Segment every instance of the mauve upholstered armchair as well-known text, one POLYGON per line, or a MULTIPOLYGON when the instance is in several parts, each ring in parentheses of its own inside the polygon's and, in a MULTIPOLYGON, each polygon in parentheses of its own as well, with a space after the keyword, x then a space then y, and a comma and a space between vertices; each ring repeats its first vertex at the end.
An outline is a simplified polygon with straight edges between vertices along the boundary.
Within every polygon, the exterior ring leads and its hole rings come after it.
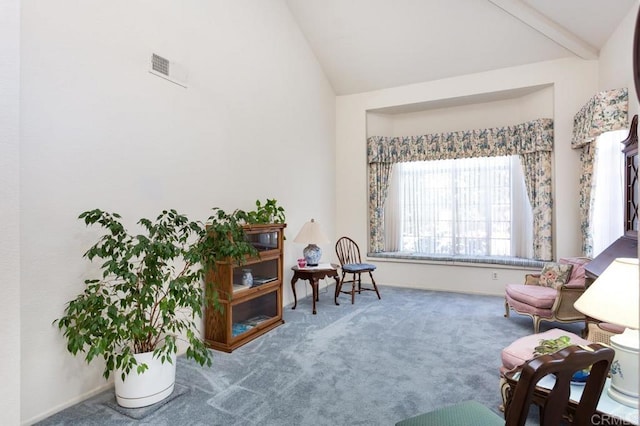
POLYGON ((522 315, 529 315, 533 320, 533 332, 538 334, 541 321, 558 322, 577 322, 586 320, 585 316, 574 308, 573 303, 585 292, 585 273, 584 266, 592 259, 584 257, 573 257, 571 258, 561 258, 557 264, 564 265, 571 265, 571 272, 567 281, 557 287, 540 285, 540 274, 527 274, 525 278, 525 284, 508 284, 505 289, 505 317, 509 317, 510 309, 522 315))

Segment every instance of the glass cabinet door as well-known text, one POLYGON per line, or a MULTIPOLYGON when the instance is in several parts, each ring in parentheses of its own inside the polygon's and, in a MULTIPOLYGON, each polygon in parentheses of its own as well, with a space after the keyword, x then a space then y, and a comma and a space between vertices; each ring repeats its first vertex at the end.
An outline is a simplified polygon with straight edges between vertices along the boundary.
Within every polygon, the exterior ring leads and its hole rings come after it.
POLYGON ((258 328, 274 319, 278 316, 278 311, 277 307, 278 299, 278 291, 274 291, 232 306, 232 338, 235 338, 246 332, 250 331, 255 328, 258 328))
POLYGON ((247 231, 246 240, 250 243, 260 252, 271 250, 278 250, 280 247, 280 232, 277 230, 266 230, 263 232, 255 232, 252 230, 247 231))
POLYGON ((246 264, 233 269, 233 283, 234 293, 235 293, 244 289, 256 287, 276 281, 280 279, 279 274, 279 258, 274 258, 259 262, 246 264))

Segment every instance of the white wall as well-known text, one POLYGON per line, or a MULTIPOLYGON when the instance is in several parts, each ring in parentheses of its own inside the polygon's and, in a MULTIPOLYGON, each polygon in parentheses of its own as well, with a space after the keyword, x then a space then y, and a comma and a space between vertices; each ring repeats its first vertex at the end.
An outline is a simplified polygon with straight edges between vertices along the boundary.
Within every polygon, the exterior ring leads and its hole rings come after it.
POLYGON ((388 136, 393 135, 394 120, 394 116, 389 114, 381 113, 367 112, 366 117, 367 137, 374 136, 388 136))
MULTIPOLYGON (((553 88, 552 107, 555 139, 554 156, 554 251, 556 258, 580 254, 580 239, 578 209, 579 153, 570 148, 573 116, 597 89, 597 62, 572 59, 565 59, 504 69, 360 94, 337 97, 337 181, 341 183, 336 187, 338 216, 337 233, 352 235, 364 248, 368 244, 367 213, 366 114, 368 110, 428 102, 550 84, 553 88)), ((494 266, 487 268, 426 262, 418 263, 386 261, 371 258, 367 260, 378 265, 377 278, 380 283, 429 289, 488 294, 503 294, 504 285, 509 282, 522 282, 522 269, 500 269, 498 280, 491 280, 491 272, 499 268, 494 266)), ((531 100, 532 105, 549 98, 549 93, 545 92, 531 100)), ((527 114, 531 112, 526 108, 521 111, 527 114)))
MULTIPOLYGON (((377 135, 397 137, 466 130, 500 127, 517 124, 539 118, 553 118, 553 88, 549 86, 530 94, 514 98, 496 101, 482 102, 465 105, 443 108, 437 108, 408 113, 394 114, 387 114, 388 119, 391 123, 391 132, 382 134, 376 132, 368 125, 373 121, 368 119, 367 135, 377 135)), ((382 114, 369 112, 368 116, 372 114, 378 116, 382 114)))
POLYGON ((553 117, 554 113, 553 109, 554 101, 554 94, 553 87, 549 86, 522 97, 519 102, 520 112, 523 121, 528 121, 540 117, 553 117))
MULTIPOLYGON (((130 226, 139 218, 154 216, 163 208, 175 208, 193 218, 206 219, 212 207, 252 209, 256 199, 275 198, 286 209, 288 226, 286 230, 285 265, 293 265, 304 247, 291 242, 304 222, 315 216, 329 237, 335 239, 335 95, 282 0, 256 0, 175 2, 170 0, 89 2, 76 0, 34 1, 22 1, 21 187, 22 373, 22 422, 35 421, 89 395, 104 385, 99 364, 87 367, 81 357, 74 358, 66 352, 62 335, 51 323, 62 314, 65 303, 82 290, 82 281, 93 268, 81 256, 98 234, 76 219, 80 212, 97 207, 121 213, 130 226), (187 90, 148 73, 152 51, 180 63, 188 72, 187 90)), ((291 301, 290 286, 285 285, 285 304, 291 301)), ((285 283, 290 282, 291 271, 286 267, 285 283)))
POLYGON ((0 375, 2 382, 0 389, 0 424, 7 425, 19 424, 20 418, 20 289, 19 190, 19 83, 20 61, 19 12, 21 3, 17 0, 0 1, 0 233, 0 298, 2 305, 0 312, 0 334, 4 348, 0 353, 0 375))
POLYGON ((599 73, 598 86, 599 90, 606 90, 624 87, 629 88, 629 120, 634 115, 640 113, 640 109, 634 83, 633 70, 633 39, 638 9, 638 4, 635 4, 629 11, 623 20, 600 51, 599 64, 599 73))

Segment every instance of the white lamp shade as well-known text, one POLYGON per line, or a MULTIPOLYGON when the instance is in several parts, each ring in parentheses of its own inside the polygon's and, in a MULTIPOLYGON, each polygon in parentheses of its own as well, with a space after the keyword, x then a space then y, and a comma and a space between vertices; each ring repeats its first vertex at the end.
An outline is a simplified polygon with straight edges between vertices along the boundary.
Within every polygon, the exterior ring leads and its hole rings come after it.
POLYGON ((329 243, 330 241, 322 231, 319 224, 312 218, 311 221, 305 223, 300 231, 296 237, 295 236, 294 242, 298 243, 309 244, 320 244, 329 243))
POLYGON ((639 264, 637 258, 619 258, 614 260, 574 304, 575 308, 586 315, 604 322, 610 323, 634 329, 640 328, 639 309, 639 264))

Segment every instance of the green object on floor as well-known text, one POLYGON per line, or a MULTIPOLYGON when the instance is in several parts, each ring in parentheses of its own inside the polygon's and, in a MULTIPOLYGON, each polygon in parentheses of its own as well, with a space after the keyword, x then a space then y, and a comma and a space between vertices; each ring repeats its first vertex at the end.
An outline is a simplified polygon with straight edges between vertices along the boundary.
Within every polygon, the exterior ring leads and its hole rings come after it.
POLYGON ((397 422, 395 426, 473 426, 496 425, 504 426, 505 420, 485 406, 473 400, 463 402, 450 406, 442 408, 397 422))

